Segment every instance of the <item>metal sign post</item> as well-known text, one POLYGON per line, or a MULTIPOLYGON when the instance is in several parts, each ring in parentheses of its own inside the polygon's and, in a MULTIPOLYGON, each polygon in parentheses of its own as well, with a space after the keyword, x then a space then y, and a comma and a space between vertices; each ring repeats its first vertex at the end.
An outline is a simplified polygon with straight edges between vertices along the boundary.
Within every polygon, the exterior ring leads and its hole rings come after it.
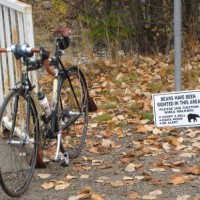
POLYGON ((181 89, 181 55, 182 57, 181 50, 181 0, 174 0, 174 61, 175 79, 175 89, 176 91, 180 91, 181 89))

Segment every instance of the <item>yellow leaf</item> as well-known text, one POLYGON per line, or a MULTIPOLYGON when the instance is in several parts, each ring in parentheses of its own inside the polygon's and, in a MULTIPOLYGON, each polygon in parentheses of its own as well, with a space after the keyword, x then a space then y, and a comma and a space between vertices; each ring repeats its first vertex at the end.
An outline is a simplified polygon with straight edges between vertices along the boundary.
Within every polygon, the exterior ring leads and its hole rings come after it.
POLYGON ((98 165, 102 164, 103 161, 101 160, 92 160, 92 165, 95 166, 93 165, 98 165))
POLYGON ((89 125, 93 128, 97 127, 98 125, 98 123, 92 123, 89 125))
POLYGON ((87 174, 82 174, 80 177, 80 178, 85 179, 89 178, 89 175, 87 174))
POLYGON ((94 58, 94 54, 93 51, 89 50, 86 52, 88 58, 92 60, 94 58))
POLYGON ((43 179, 45 179, 51 176, 50 174, 45 174, 39 173, 38 176, 43 179))
POLYGON ((89 151, 92 153, 98 153, 98 148, 96 147, 92 147, 89 151))
POLYGON ((121 187, 124 185, 124 182, 119 180, 117 181, 111 182, 111 184, 114 188, 121 187))
POLYGON ((145 195, 141 198, 144 199, 157 199, 157 195, 158 196, 162 194, 162 191, 160 190, 156 190, 154 191, 148 193, 150 194, 146 195, 145 195))
POLYGON ((151 170, 149 171, 156 172, 161 172, 166 171, 166 169, 158 167, 156 168, 149 169, 151 170))
POLYGON ((124 176, 123 179, 124 181, 129 180, 133 180, 133 177, 128 176, 124 176))
POLYGON ((46 183, 42 184, 42 188, 46 190, 49 189, 53 188, 55 184, 54 182, 44 182, 46 183))
POLYGON ((67 175, 66 177, 66 181, 67 180, 77 179, 78 177, 71 175, 67 175))
POLYGON ((156 128, 153 129, 153 134, 158 135, 156 134, 161 134, 162 132, 160 129, 156 128))
POLYGON ((136 127, 136 131, 139 133, 147 133, 148 131, 148 130, 145 126, 141 125, 140 125, 136 127))
POLYGON ((80 191, 79 194, 84 193, 90 193, 92 189, 91 187, 86 187, 80 191))
POLYGON ((160 69, 159 74, 161 77, 162 78, 166 77, 166 71, 164 67, 160 67, 162 68, 160 69))
POLYGON ((96 193, 93 193, 91 196, 91 200, 104 200, 104 198, 100 195, 96 193))
POLYGON ((70 183, 63 183, 55 186, 55 190, 63 190, 69 187, 70 185, 70 183))
POLYGON ((200 175, 200 164, 199 166, 195 166, 188 168, 185 172, 185 173, 190 174, 200 175))
POLYGON ((128 194, 127 193, 127 198, 130 199, 134 200, 139 198, 139 196, 136 192, 132 192, 128 194))
POLYGON ((173 184, 176 185, 182 184, 191 179, 190 177, 178 175, 172 175, 170 178, 173 184))

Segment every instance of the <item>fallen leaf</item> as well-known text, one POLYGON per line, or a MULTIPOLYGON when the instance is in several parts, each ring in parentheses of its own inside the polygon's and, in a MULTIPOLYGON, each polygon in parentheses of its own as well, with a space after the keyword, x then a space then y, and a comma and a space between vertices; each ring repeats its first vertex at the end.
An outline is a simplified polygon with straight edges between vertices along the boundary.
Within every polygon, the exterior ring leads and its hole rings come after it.
POLYGON ((139 133, 147 133, 148 131, 148 130, 145 126, 141 125, 140 125, 136 127, 136 131, 139 133))
POLYGON ((100 195, 96 193, 93 193, 91 196, 91 200, 104 200, 104 198, 100 195))
POLYGON ((200 175, 200 165, 196 166, 194 166, 189 168, 184 171, 184 173, 189 174, 191 174, 200 175))
POLYGON ((98 153, 98 148, 96 147, 92 147, 92 148, 88 150, 92 153, 98 153))
POLYGON ((173 138, 172 137, 171 142, 174 146, 180 146, 180 142, 177 140, 179 139, 173 138))
POLYGON ((155 172, 162 172, 167 170, 165 168, 157 167, 155 168, 150 169, 150 171, 155 172))
POLYGON ((46 190, 53 188, 55 185, 55 183, 53 182, 46 182, 42 184, 42 188, 46 190))
POLYGON ((142 196, 142 199, 148 200, 152 200, 158 198, 156 197, 162 194, 162 191, 160 190, 157 190, 153 191, 148 193, 150 194, 142 196))
POLYGON ((82 174, 80 177, 80 178, 85 179, 89 178, 89 175, 87 174, 82 174))
POLYGON ((124 176, 123 179, 123 180, 127 181, 125 180, 133 180, 135 178, 128 176, 124 176))
POLYGON ((176 185, 182 184, 188 181, 189 180, 193 179, 193 177, 185 176, 178 174, 174 174, 176 175, 171 175, 170 178, 173 184, 176 185))
POLYGON ((161 134, 162 132, 160 129, 156 128, 153 129, 153 134, 158 135, 156 134, 161 134))
POLYGON ((103 139, 102 142, 102 146, 106 147, 110 147, 112 142, 111 140, 107 139, 103 139))
POLYGON ((91 195, 92 188, 90 187, 86 187, 78 193, 77 198, 78 199, 86 199, 90 197, 91 195))
POLYGON ((128 172, 134 172, 135 170, 135 164, 131 163, 129 164, 128 164, 124 170, 128 172))
POLYGON ((67 175, 65 179, 63 180, 68 180, 77 179, 79 177, 71 175, 67 175))
POLYGON ((89 125, 93 128, 97 127, 98 125, 98 123, 92 123, 89 125))
POLYGON ((176 161, 171 164, 174 166, 184 166, 185 162, 186 161, 181 160, 180 161, 176 161))
POLYGON ((45 179, 51 176, 50 174, 45 174, 39 173, 38 176, 43 179, 45 179))
POLYGON ((163 145, 163 149, 168 150, 170 149, 170 146, 168 142, 164 142, 166 143, 163 143, 162 147, 163 145))
POLYGON ((117 81, 122 79, 123 75, 123 73, 119 73, 116 77, 116 79, 117 81))
POLYGON ((107 165, 103 165, 98 168, 102 169, 108 169, 113 167, 112 164, 105 164, 107 165))
POLYGON ((127 198, 130 199, 134 200, 139 198, 139 197, 138 193, 134 192, 131 192, 127 194, 127 198))
POLYGON ((101 160, 92 160, 92 165, 95 166, 93 165, 98 165, 102 164, 103 161, 101 160))
POLYGON ((135 178, 139 180, 142 180, 146 177, 142 176, 135 176, 135 178))
POLYGON ((70 183, 61 183, 63 184, 59 184, 55 186, 55 190, 63 190, 69 187, 70 185, 70 183))
POLYGON ((187 200, 192 196, 189 195, 179 195, 176 200, 187 200))
POLYGON ((119 180, 117 181, 111 182, 110 184, 115 188, 120 187, 124 185, 124 182, 119 180))
POLYGON ((70 200, 78 200, 78 197, 76 196, 71 196, 67 199, 70 200))
POLYGON ((178 156, 183 157, 189 157, 190 158, 196 155, 195 153, 183 153, 178 156))

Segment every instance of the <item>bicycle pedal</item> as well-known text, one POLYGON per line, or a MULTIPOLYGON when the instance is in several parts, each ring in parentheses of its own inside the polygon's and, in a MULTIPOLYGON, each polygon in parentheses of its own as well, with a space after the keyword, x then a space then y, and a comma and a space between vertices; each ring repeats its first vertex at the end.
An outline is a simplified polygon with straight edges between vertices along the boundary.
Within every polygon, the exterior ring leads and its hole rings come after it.
POLYGON ((62 167, 66 167, 69 166, 69 157, 68 153, 64 153, 62 157, 61 158, 60 164, 62 167))

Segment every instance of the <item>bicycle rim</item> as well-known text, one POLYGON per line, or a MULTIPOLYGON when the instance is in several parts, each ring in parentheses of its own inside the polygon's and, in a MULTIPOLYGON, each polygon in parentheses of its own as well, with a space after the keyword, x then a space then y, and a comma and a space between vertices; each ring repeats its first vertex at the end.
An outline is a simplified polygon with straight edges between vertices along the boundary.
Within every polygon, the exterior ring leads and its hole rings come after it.
POLYGON ((0 183, 3 189, 7 195, 14 197, 19 196, 24 193, 30 182, 32 178, 34 169, 35 167, 38 148, 38 123, 36 110, 32 101, 30 101, 30 107, 27 109, 27 100, 21 92, 11 91, 3 103, 0 109, 0 183), (30 108, 30 115, 27 115, 27 110, 30 108))
POLYGON ((84 78, 82 74, 77 67, 70 67, 69 70, 69 79, 62 77, 60 82, 59 89, 58 113, 59 119, 59 130, 61 130, 64 125, 72 119, 76 119, 76 121, 66 128, 62 133, 61 152, 63 153, 67 152, 69 154, 69 158, 76 158, 80 153, 82 149, 84 144, 87 131, 88 121, 88 98, 87 89, 84 78), (70 81, 73 88, 73 90, 70 86, 70 81), (73 91, 74 91, 76 97, 74 97, 73 91))

